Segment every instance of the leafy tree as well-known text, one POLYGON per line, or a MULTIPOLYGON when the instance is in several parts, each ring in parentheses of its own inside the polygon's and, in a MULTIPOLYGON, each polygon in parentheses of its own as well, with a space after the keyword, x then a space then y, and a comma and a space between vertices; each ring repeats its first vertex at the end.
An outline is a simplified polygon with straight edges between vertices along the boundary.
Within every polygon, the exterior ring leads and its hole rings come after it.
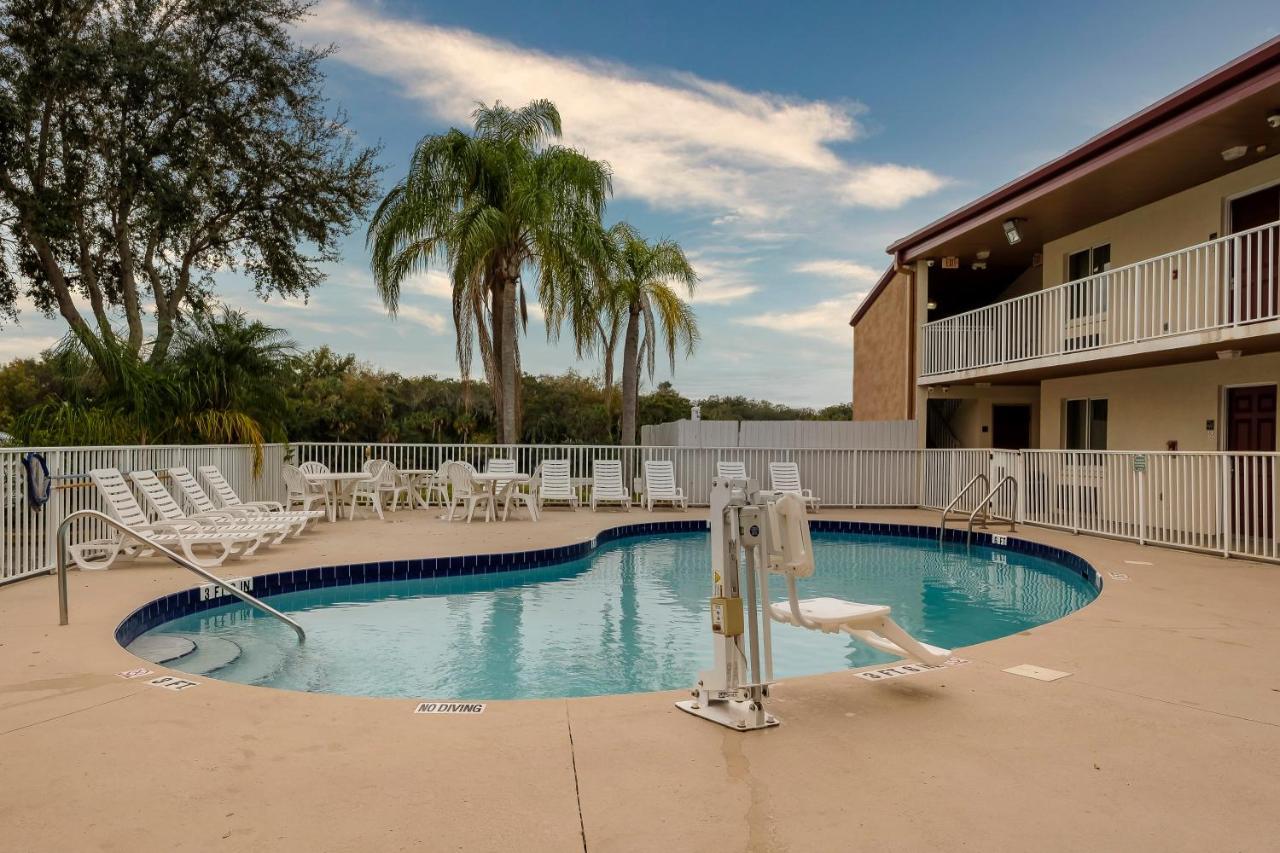
POLYGON ((680 296, 676 288, 682 288, 692 297, 697 281, 696 274, 680 246, 670 239, 649 243, 629 224, 621 221, 608 230, 609 248, 608 268, 599 298, 600 311, 623 318, 624 328, 622 367, 622 421, 620 443, 626 445, 636 444, 637 418, 640 374, 646 366, 652 379, 659 346, 665 351, 674 372, 676 349, 683 349, 686 355, 691 355, 699 338, 697 323, 692 309, 680 296))
POLYGON ((389 312, 397 311, 402 283, 408 276, 425 272, 430 263, 443 263, 451 271, 457 356, 464 379, 469 378, 473 345, 478 345, 495 412, 499 414, 498 440, 509 443, 519 436, 520 383, 519 332, 527 323, 527 298, 522 280, 527 271, 537 277, 537 297, 547 318, 547 336, 554 337, 567 319, 576 341, 585 341, 591 333, 586 314, 570 307, 584 305, 595 272, 603 265, 603 241, 599 223, 610 188, 610 167, 573 150, 549 142, 562 136, 560 115, 552 102, 540 99, 516 110, 497 103, 476 108, 472 134, 456 129, 422 138, 415 151, 406 177, 390 191, 375 212, 367 234, 376 286, 389 312))
POLYGON ((97 358, 93 358, 71 337, 45 359, 58 380, 40 401, 25 407, 12 421, 12 431, 18 442, 35 445, 52 444, 249 443, 260 451, 263 441, 284 438, 284 399, 280 391, 281 377, 294 345, 279 331, 230 311, 181 332, 174 357, 160 365, 150 364, 114 338, 98 342, 97 358))
POLYGON ((296 44, 291 29, 311 5, 304 0, 71 0, 57 3, 15 0, 0 7, 0 201, 9 238, 0 265, 0 307, 12 313, 20 288, 47 314, 60 313, 88 355, 107 376, 113 371, 114 311, 124 313, 123 345, 134 355, 143 352, 146 305, 153 304, 156 333, 150 354, 152 364, 163 362, 183 317, 204 309, 214 272, 238 268, 251 277, 259 297, 305 295, 322 279, 317 263, 338 259, 338 243, 376 194, 375 151, 354 147, 342 117, 326 114, 319 63, 330 51, 296 44), (94 322, 91 326, 73 300, 79 294, 88 301, 94 322))

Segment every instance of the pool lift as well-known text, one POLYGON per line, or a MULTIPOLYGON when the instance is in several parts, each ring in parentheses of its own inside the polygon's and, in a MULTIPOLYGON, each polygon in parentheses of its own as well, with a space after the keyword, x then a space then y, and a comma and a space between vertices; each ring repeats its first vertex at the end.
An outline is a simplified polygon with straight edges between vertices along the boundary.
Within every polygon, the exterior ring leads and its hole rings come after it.
POLYGON ((933 666, 945 664, 951 652, 916 640, 890 618, 891 607, 826 598, 799 599, 796 581, 813 575, 815 569, 810 533, 804 505, 797 495, 759 490, 753 480, 716 478, 710 499, 712 571, 711 623, 714 647, 714 667, 702 672, 690 699, 675 703, 681 710, 743 732, 778 725, 780 721, 764 707, 774 680, 771 638, 771 621, 828 633, 844 633, 882 652, 933 666), (786 577, 788 601, 775 603, 768 602, 768 577, 771 572, 786 577), (745 554, 745 566, 739 566, 740 555, 745 554))

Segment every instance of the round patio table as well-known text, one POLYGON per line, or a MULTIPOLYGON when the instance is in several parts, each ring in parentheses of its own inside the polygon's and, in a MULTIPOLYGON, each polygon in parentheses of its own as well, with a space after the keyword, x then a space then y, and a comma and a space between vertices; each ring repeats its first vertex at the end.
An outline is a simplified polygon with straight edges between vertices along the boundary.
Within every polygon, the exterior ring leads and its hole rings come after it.
POLYGON ((370 479, 369 474, 362 472, 321 472, 317 473, 304 473, 304 478, 309 482, 322 486, 325 490, 325 500, 329 523, 336 522, 337 518, 336 508, 342 495, 352 488, 357 482, 370 479))
POLYGON ((419 506, 423 508, 430 508, 430 491, 431 479, 436 473, 435 469, 421 468, 419 469, 398 469, 400 474, 404 477, 405 484, 408 488, 409 493, 413 506, 419 506), (427 497, 423 497, 419 490, 428 489, 427 497))

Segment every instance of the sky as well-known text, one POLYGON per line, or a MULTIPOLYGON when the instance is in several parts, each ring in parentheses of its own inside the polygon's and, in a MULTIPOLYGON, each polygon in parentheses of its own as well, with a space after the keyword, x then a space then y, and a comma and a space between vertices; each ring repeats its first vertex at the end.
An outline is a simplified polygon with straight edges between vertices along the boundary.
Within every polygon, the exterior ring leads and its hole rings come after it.
MULTIPOLYGON (((887 244, 1045 161, 1278 33, 1280 19, 1272 2, 1200 3, 1176 2, 1079 3, 661 2, 619 4, 477 0, 458 2, 323 0, 297 31, 301 41, 337 47, 324 66, 331 108, 344 110, 360 143, 381 146, 384 190, 401 178, 414 147, 423 136, 469 125, 475 102, 521 104, 544 96, 559 105, 567 143, 611 164, 615 178, 605 224, 625 218, 651 238, 675 238, 688 253, 700 278, 693 300, 703 337, 694 357, 678 359, 674 375, 661 363, 653 383, 669 379, 688 397, 740 394, 798 406, 849 402, 852 382, 851 313, 888 263, 887 244)), ((223 302, 288 331, 303 348, 327 344, 375 366, 411 374, 457 376, 446 273, 437 269, 407 284, 397 318, 388 318, 373 288, 361 222, 325 281, 307 301, 257 301, 246 281, 228 273, 218 283, 223 302)), ((521 349, 527 372, 598 374, 598 360, 577 361, 568 343, 550 343, 536 311, 521 349)), ((0 361, 33 354, 55 342, 66 327, 26 307, 18 324, 0 328, 0 361)))

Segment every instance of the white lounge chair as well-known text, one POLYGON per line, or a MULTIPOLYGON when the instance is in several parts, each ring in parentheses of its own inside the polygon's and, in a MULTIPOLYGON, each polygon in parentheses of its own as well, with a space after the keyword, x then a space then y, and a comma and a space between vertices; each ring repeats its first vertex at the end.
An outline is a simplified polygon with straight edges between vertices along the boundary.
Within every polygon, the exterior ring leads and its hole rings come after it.
POLYGON ((820 501, 811 490, 802 487, 797 464, 793 462, 771 462, 769 466, 771 490, 775 492, 796 494, 801 498, 806 508, 815 512, 819 509, 820 501))
POLYGON ((254 533, 259 536, 260 544, 277 544, 289 534, 294 526, 290 523, 263 519, 248 520, 225 511, 212 510, 204 513, 186 514, 154 472, 150 470, 135 470, 128 475, 136 487, 142 492, 144 500, 159 520, 168 521, 191 520, 208 530, 254 533))
POLYGON ((284 512, 284 505, 277 501, 268 500, 256 501, 243 501, 238 495, 230 484, 215 465, 198 466, 197 471, 206 481, 220 505, 220 509, 235 507, 257 508, 267 512, 284 512))
POLYGON ((673 462, 666 460, 650 460, 644 462, 644 496, 647 509, 652 511, 656 503, 663 502, 670 503, 673 507, 688 508, 687 498, 680 487, 676 485, 673 462))
MULTIPOLYGON (((252 533, 205 530, 193 521, 149 521, 120 471, 113 469, 92 469, 90 476, 108 509, 108 514, 131 531, 168 548, 179 550, 191 562, 206 568, 219 566, 229 557, 243 556, 257 546, 261 537, 252 533), (214 552, 211 558, 197 556, 192 549, 199 546, 212 548, 214 552)), ((69 543, 68 553, 77 566, 85 570, 107 569, 120 557, 134 558, 155 553, 146 542, 115 531, 110 538, 69 543)))
POLYGON ((744 462, 738 461, 717 461, 716 466, 716 477, 725 480, 744 480, 748 479, 744 462))
POLYGON ((590 502, 592 511, 596 511, 600 504, 617 504, 623 507, 629 512, 631 507, 631 496, 623 484, 621 462, 616 460, 594 460, 592 467, 592 482, 590 502))
POLYGON ((579 497, 572 484, 570 464, 569 460, 560 459, 558 460, 546 460, 540 466, 540 477, 536 492, 539 511, 548 502, 567 503, 573 511, 579 506, 579 497))
MULTIPOLYGON (((300 536, 307 526, 325 515, 325 511, 315 511, 308 508, 295 511, 287 509, 279 513, 260 506, 244 505, 218 507, 192 474, 186 467, 177 466, 168 469, 168 476, 178 487, 191 510, 189 516, 210 516, 216 513, 232 516, 250 522, 257 520, 269 523, 281 523, 287 525, 295 536, 300 536)), ((316 495, 323 502, 323 493, 316 495)), ((285 482, 290 482, 286 471, 285 482)))
POLYGON ((477 506, 484 505, 486 513, 486 521, 490 518, 494 508, 492 492, 472 479, 475 469, 469 463, 461 462, 447 463, 447 478, 452 487, 447 520, 452 523, 457 506, 461 503, 467 512, 466 519, 470 524, 477 506))

